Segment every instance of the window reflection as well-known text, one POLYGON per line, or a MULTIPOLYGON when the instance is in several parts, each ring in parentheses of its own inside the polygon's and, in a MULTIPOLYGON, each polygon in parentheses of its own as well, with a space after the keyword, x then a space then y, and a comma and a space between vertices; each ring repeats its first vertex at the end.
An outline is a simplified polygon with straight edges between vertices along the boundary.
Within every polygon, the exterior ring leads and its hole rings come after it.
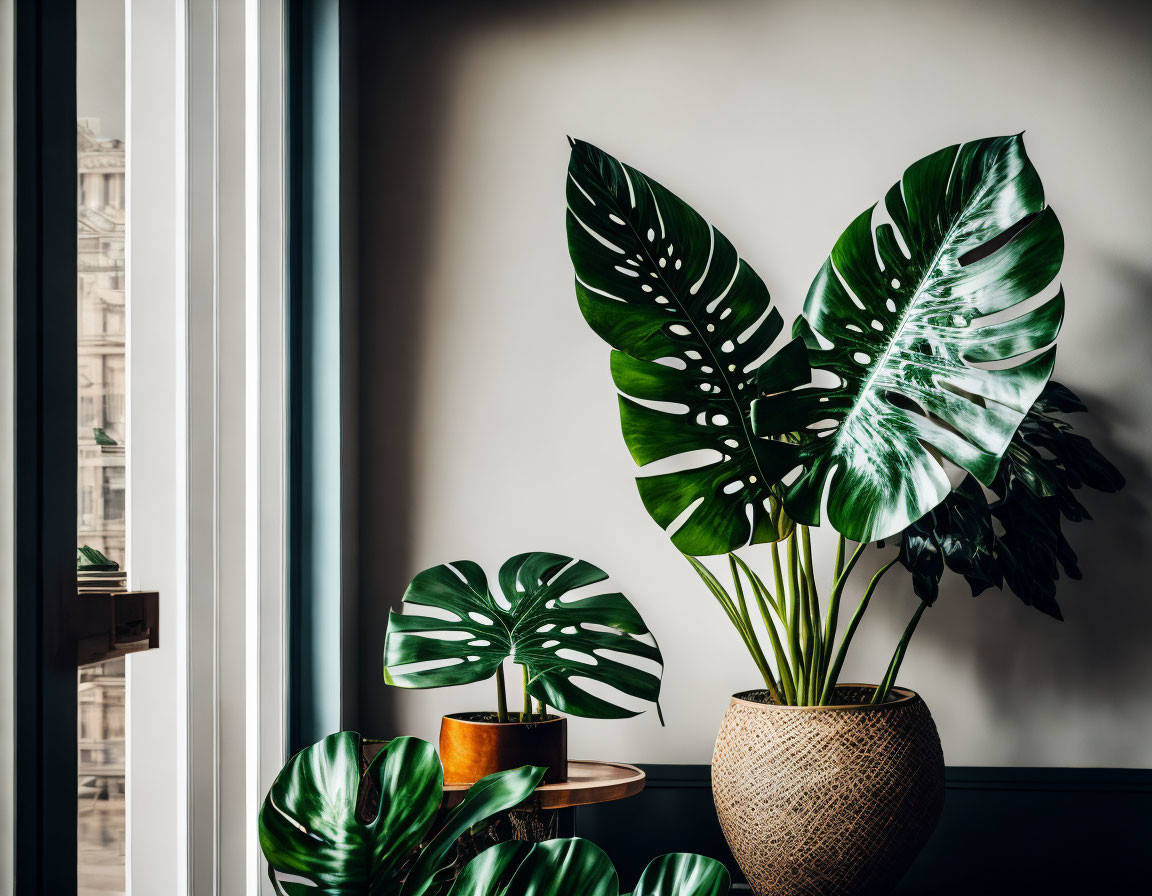
MULTIPOLYGON (((124 54, 124 8, 122 0, 79 0, 77 7, 77 181, 77 366, 78 386, 77 429, 78 547, 86 547, 79 576, 82 586, 103 589, 122 586, 126 549, 126 375, 125 233, 124 54)), ((107 896, 125 893, 126 818, 125 808, 125 660, 120 658, 82 667, 78 673, 78 779, 77 784, 78 896, 107 896)))

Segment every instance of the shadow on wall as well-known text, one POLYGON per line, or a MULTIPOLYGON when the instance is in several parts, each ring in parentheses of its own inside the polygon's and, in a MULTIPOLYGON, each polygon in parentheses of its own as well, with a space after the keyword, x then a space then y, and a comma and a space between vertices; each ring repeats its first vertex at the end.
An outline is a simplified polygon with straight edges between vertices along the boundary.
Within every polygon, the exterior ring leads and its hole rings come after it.
MULTIPOLYGON (((344 725, 373 735, 395 735, 395 703, 380 674, 388 611, 399 604, 412 565, 413 476, 420 464, 415 438, 422 348, 434 323, 425 319, 437 201, 448 111, 458 73, 455 60, 480 31, 513 20, 525 26, 590 16, 621 4, 556 2, 545 5, 519 2, 414 4, 375 2, 356 4, 357 81, 359 298, 357 382, 361 412, 357 418, 358 502, 357 700, 344 725)), ((1152 563, 1152 474, 1144 459, 1122 450, 1115 433, 1140 431, 1139 411, 1120 394, 1091 394, 1057 363, 1057 377, 1083 397, 1091 412, 1073 421, 1127 476, 1128 488, 1116 495, 1088 494, 1085 501, 1096 520, 1068 526, 1068 537, 1081 559, 1084 582, 1061 581, 1058 596, 1068 621, 1056 624, 1006 594, 987 592, 977 600, 1000 605, 998 612, 966 612, 971 598, 964 582, 953 575, 943 581, 941 601, 919 629, 910 653, 936 651, 977 675, 979 691, 993 713, 1004 719, 1019 713, 1025 701, 1041 721, 1067 706, 1077 719, 1145 711, 1150 672, 1143 641, 1130 633, 1152 630, 1152 607, 1143 584, 1152 563), (1032 615, 1025 641, 1019 625, 996 626, 1009 613, 1032 615)), ((1152 276, 1122 259, 1108 258, 1103 266, 1120 279, 1110 316, 1128 322, 1129 332, 1139 339, 1152 330, 1152 276)), ((1099 758, 1086 764, 1115 764, 1110 757, 1138 752, 1131 744, 1110 746, 1117 733, 1101 731, 1075 736, 1097 738, 1082 751, 1099 758)), ((1032 765, 1049 728, 1037 723, 1012 747, 1017 764, 1032 765)), ((1126 379, 1141 389, 1152 380, 1152 359, 1144 366, 1126 379)), ((907 580, 889 586, 892 601, 910 599, 907 580)), ((891 619, 891 645, 907 617, 891 619)))
POLYGON ((576 15, 586 16, 607 3, 554 2, 544 6, 524 0, 514 2, 413 4, 394 2, 356 2, 356 111, 359 153, 356 162, 359 261, 358 374, 357 389, 360 406, 373 410, 358 415, 356 512, 358 516, 356 625, 359 635, 355 707, 346 707, 343 727, 383 736, 396 734, 394 700, 382 678, 382 653, 389 609, 398 607, 406 585, 413 540, 407 524, 413 510, 411 478, 419 463, 412 434, 415 423, 419 354, 429 322, 423 318, 434 228, 433 211, 445 122, 455 76, 454 57, 479 29, 513 18, 526 24, 576 15))
MULTIPOLYGON (((1082 490, 1079 495, 1093 519, 1079 523, 1064 522, 1064 532, 1079 558, 1083 580, 1059 579, 1056 594, 1066 620, 1060 623, 1022 605, 1013 595, 990 590, 974 599, 962 578, 949 573, 942 583, 936 621, 926 616, 911 649, 937 652, 974 671, 991 713, 1007 721, 1025 712, 1035 713, 1034 725, 1014 725, 1013 764, 1032 765, 1045 753, 1045 741, 1055 737, 1080 739, 1084 765, 1125 765, 1123 758, 1140 753, 1147 733, 1146 696, 1152 682, 1146 642, 1132 633, 1152 631, 1152 605, 1146 584, 1152 561, 1152 473, 1146 460, 1122 448, 1115 433, 1139 431, 1141 409, 1122 394, 1095 394, 1079 387, 1074 376, 1063 375, 1058 357, 1055 377, 1070 386, 1087 405, 1089 413, 1071 416, 1072 425, 1120 469, 1128 483, 1115 495, 1082 490), (998 614, 965 611, 955 603, 974 600, 1010 604, 1017 614, 1033 614, 1022 640, 1020 626, 1002 627, 991 623, 998 614), (1122 731, 1109 724, 1094 729, 1083 721, 1098 716, 1109 719, 1130 718, 1134 723, 1122 731)), ((1127 321, 1132 334, 1152 333, 1152 275, 1120 259, 1108 258, 1106 267, 1120 282, 1115 319, 1127 321)), ((1152 357, 1146 357, 1144 369, 1135 371, 1126 379, 1139 390, 1152 379, 1152 357)))

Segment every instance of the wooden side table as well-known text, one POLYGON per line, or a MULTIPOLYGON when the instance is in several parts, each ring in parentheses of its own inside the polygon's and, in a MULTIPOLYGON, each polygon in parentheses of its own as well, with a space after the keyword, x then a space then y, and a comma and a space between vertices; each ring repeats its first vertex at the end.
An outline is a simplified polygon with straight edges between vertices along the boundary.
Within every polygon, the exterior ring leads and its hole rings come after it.
MULTIPOLYGON (((519 806, 499 814, 458 840, 458 868, 484 849, 497 843, 513 840, 540 842, 560 836, 570 836, 572 826, 571 811, 564 811, 563 825, 560 812, 580 806, 619 800, 639 793, 645 787, 645 773, 634 766, 618 763, 587 760, 573 760, 568 763, 568 781, 544 785, 535 789, 531 797, 519 806)), ((444 785, 443 810, 459 804, 470 785, 444 785)))

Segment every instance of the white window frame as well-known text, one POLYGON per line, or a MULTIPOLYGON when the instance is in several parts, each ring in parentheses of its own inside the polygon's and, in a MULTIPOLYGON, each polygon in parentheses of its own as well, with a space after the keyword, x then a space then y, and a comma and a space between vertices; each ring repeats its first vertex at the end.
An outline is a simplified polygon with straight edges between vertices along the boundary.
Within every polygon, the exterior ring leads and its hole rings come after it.
POLYGON ((160 591, 160 649, 129 657, 127 731, 128 892, 135 895, 272 893, 259 852, 255 819, 264 793, 285 759, 287 693, 286 458, 285 4, 272 0, 127 0, 128 325, 128 564, 133 586, 160 591))

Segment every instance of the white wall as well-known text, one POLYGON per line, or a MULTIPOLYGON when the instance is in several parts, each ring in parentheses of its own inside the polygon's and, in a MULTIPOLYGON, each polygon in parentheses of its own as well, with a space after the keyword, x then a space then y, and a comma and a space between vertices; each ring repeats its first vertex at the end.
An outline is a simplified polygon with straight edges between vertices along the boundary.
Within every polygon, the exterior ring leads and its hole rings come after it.
MULTIPOLYGON (((511 554, 536 548, 573 554, 603 566, 641 609, 665 651, 664 730, 653 714, 622 722, 574 721, 572 755, 649 762, 706 763, 730 693, 756 684, 755 669, 717 607, 639 502, 619 430, 606 346, 585 326, 574 299, 564 233, 566 133, 595 143, 679 192, 734 241, 791 320, 836 236, 916 159, 950 143, 1027 129, 1027 144, 1065 229, 1067 310, 1056 375, 1087 399, 1098 417, 1087 429, 1130 478, 1126 494, 1085 498, 1097 521, 1072 530, 1086 580, 1061 584, 1062 625, 995 591, 974 599, 955 581, 921 623, 900 679, 923 694, 936 716, 950 765, 1152 765, 1152 677, 1144 646, 1152 619, 1145 580, 1152 569, 1149 468, 1152 462, 1151 315, 1152 60, 1149 17, 1106 3, 641 3, 512 7, 409 19, 363 10, 361 32, 361 410, 361 724, 436 739, 440 713, 490 705, 490 683, 455 690, 389 693, 378 683, 384 614, 416 571, 443 561, 472 558, 493 572, 511 554)), ((848 679, 877 681, 915 600, 906 576, 892 575, 863 626, 844 674, 848 679)))

